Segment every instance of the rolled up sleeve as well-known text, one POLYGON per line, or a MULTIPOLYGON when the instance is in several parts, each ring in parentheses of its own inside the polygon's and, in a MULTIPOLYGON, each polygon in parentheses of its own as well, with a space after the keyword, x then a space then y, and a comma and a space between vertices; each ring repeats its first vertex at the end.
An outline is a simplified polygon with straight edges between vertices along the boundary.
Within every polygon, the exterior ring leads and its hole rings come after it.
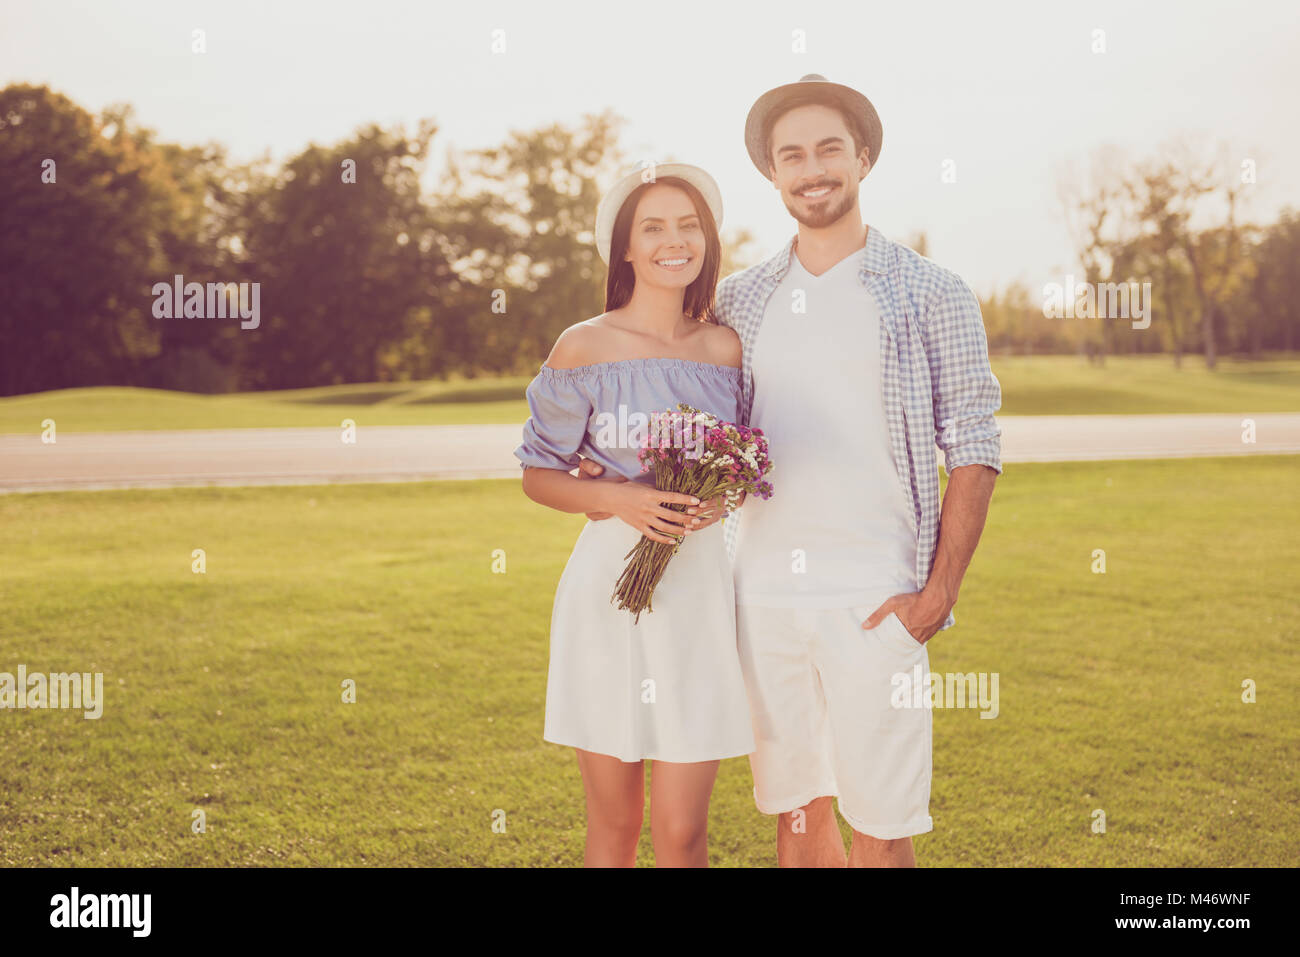
POLYGON ((562 375, 563 371, 544 366, 525 392, 531 414, 523 429, 523 442, 513 451, 523 468, 537 467, 571 471, 581 461, 579 450, 586 438, 592 409, 590 398, 582 382, 572 376, 562 375))
POLYGON ((935 442, 943 452, 945 471, 950 475, 954 468, 976 464, 989 466, 1001 474, 1001 430, 993 415, 1001 406, 1000 384, 991 370, 985 333, 978 299, 965 281, 953 273, 930 309, 923 333, 930 371, 936 430, 935 442))

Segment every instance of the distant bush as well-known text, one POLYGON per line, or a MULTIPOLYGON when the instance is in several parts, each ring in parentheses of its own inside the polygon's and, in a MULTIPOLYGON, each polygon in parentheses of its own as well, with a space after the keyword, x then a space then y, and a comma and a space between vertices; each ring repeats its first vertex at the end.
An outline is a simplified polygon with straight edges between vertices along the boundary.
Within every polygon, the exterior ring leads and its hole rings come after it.
POLYGON ((223 365, 201 348, 182 347, 167 356, 165 362, 161 358, 153 361, 147 375, 149 386, 156 388, 207 394, 222 394, 238 391, 238 372, 234 368, 223 365))

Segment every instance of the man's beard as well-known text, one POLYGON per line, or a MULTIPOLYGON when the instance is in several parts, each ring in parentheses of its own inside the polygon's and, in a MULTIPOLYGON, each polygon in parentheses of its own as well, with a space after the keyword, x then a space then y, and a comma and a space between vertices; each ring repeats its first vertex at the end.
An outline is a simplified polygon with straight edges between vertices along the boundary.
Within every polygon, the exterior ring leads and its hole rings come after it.
MULTIPOLYGON (((841 185, 842 194, 837 205, 814 206, 809 212, 803 212, 789 201, 785 201, 786 208, 798 222, 811 228, 823 228, 829 226, 854 209, 858 198, 855 191, 844 191, 841 185)), ((796 197, 794 202, 798 203, 800 198, 796 197)))

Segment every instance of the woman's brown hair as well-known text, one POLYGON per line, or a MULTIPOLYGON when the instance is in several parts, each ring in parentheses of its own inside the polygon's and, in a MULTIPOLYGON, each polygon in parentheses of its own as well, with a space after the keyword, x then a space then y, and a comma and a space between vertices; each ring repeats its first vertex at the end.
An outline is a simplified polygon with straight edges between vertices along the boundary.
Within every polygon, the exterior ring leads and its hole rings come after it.
POLYGON ((631 263, 623 259, 628 247, 632 220, 641 197, 653 185, 668 185, 682 190, 690 199, 700 220, 706 239, 704 260, 699 275, 685 290, 683 306, 685 314, 699 321, 716 323, 715 298, 721 263, 721 243, 717 225, 709 206, 697 189, 690 183, 677 177, 660 177, 653 182, 641 184, 629 194, 616 216, 611 235, 610 262, 607 275, 605 311, 609 312, 626 304, 631 298, 635 282, 635 274, 631 263))

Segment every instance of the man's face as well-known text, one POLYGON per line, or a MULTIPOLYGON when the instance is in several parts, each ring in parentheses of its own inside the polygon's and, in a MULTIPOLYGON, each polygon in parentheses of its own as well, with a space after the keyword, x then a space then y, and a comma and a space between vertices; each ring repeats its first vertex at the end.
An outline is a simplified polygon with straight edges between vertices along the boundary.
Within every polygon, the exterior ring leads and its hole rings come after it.
POLYGON ((841 113, 829 107, 814 104, 795 108, 781 116, 773 127, 770 142, 770 159, 773 183, 779 189, 786 208, 799 223, 812 228, 828 227, 857 206, 859 184, 870 168, 870 159, 866 147, 859 156, 854 156, 852 135, 841 113))

